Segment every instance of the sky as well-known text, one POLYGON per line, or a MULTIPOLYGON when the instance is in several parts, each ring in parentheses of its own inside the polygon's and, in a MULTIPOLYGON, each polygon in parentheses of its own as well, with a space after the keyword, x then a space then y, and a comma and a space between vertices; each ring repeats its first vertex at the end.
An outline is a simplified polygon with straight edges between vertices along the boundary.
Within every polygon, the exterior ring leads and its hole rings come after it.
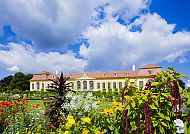
POLYGON ((56 69, 60 72, 67 73, 81 72, 85 70, 90 71, 102 71, 125 70, 131 70, 134 63, 138 68, 148 64, 155 64, 161 66, 165 69, 170 66, 174 66, 176 70, 190 77, 190 15, 189 17, 190 9, 190 0, 113 0, 95 0, 91 1, 83 0, 26 0, 0 0, 0 78, 4 77, 19 71, 26 73, 35 73, 44 70, 54 73, 56 69))

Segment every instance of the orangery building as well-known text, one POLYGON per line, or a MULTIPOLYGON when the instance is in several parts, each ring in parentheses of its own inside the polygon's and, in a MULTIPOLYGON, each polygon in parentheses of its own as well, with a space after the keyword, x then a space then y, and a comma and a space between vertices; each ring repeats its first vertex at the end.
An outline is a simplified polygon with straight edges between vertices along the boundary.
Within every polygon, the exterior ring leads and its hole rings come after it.
MULTIPOLYGON (((107 92, 109 88, 110 89, 114 90, 115 89, 120 89, 124 87, 125 83, 125 78, 129 78, 131 84, 133 83, 137 85, 139 87, 144 87, 147 82, 151 82, 153 78, 157 73, 162 71, 162 67, 151 64, 148 65, 143 67, 142 67, 137 70, 136 70, 134 65, 133 69, 128 71, 122 71, 102 72, 86 72, 86 71, 79 73, 75 73, 65 74, 63 75, 71 78, 66 82, 68 82, 72 84, 72 86, 73 90, 86 91, 101 91, 105 88, 107 92)), ((51 80, 56 80, 57 77, 60 77, 60 74, 54 74, 49 72, 43 71, 41 72, 35 73, 33 77, 30 81, 30 91, 42 91, 40 90, 46 91, 47 88, 49 88, 52 82, 51 80)))

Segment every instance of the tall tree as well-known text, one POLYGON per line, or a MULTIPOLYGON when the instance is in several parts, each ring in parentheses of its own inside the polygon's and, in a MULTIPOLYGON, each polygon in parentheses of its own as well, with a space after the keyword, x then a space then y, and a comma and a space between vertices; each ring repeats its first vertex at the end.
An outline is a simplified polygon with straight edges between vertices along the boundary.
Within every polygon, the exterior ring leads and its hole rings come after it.
POLYGON ((178 81, 181 88, 182 86, 183 91, 185 88, 185 82, 184 82, 180 79, 178 81))
POLYGON ((4 78, 0 80, 0 91, 3 92, 8 90, 8 86, 10 83, 13 77, 11 74, 10 76, 4 77, 4 78))
POLYGON ((29 90, 30 88, 30 79, 32 79, 33 75, 34 74, 27 74, 25 75, 26 79, 26 89, 29 90))
POLYGON ((28 83, 29 79, 28 81, 29 77, 28 76, 24 76, 26 75, 21 72, 18 72, 16 73, 15 74, 9 85, 9 87, 12 91, 14 89, 25 90, 23 91, 28 90, 29 90, 29 81, 28 83))
POLYGON ((9 85, 13 77, 14 76, 10 75, 6 77, 4 77, 4 78, 0 80, 0 85, 3 86, 1 85, 8 86, 9 85))

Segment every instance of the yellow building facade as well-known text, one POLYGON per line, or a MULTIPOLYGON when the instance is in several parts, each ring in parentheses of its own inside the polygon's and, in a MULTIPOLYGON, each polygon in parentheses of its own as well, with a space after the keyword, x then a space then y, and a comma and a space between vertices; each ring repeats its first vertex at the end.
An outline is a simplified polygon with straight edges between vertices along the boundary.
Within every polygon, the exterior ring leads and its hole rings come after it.
MULTIPOLYGON (((120 89, 124 87, 125 85, 125 78, 129 78, 131 84, 133 83, 137 85, 139 87, 144 87, 147 82, 152 82, 153 78, 157 73, 162 71, 162 67, 151 64, 148 65, 143 67, 142 67, 137 70, 136 71, 134 66, 133 69, 134 70, 124 71, 102 72, 86 72, 78 73, 64 74, 64 76, 69 77, 71 78, 66 82, 71 83, 73 90, 86 91, 101 91, 105 88, 107 92, 109 88, 110 89, 114 90, 115 89, 120 89)), ((34 75, 32 79, 30 81, 30 91, 39 91, 44 90, 45 92, 48 87, 52 84, 52 80, 56 80, 56 78, 60 77, 60 74, 54 74, 44 71, 34 74, 34 75)))

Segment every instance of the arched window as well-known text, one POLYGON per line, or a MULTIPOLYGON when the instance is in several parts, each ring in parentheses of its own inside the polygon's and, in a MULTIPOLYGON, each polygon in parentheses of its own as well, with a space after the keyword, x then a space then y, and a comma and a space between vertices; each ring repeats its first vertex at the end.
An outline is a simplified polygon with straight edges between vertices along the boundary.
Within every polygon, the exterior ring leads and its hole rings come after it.
POLYGON ((34 89, 34 84, 32 84, 32 89, 34 89))
POLYGON ((91 91, 92 90, 94 89, 94 82, 93 81, 89 81, 89 85, 91 91))
POLYGON ((79 81, 77 81, 77 89, 81 89, 81 82, 79 81))
POLYGON ((149 79, 148 82, 152 83, 153 81, 153 79, 149 79))
POLYGON ((107 88, 105 86, 105 82, 103 82, 102 85, 102 89, 103 89, 107 88))
POLYGON ((111 89, 111 84, 112 83, 108 82, 108 89, 111 89))
POLYGON ((44 83, 42 83, 42 89, 44 89, 44 83))
POLYGON ((100 83, 97 83, 97 89, 100 89, 100 83))
POLYGON ((113 89, 117 88, 116 87, 116 82, 113 82, 113 89))
POLYGON ((40 83, 38 81, 36 84, 37 87, 37 91, 39 91, 40 87, 40 83))
POLYGON ((83 81, 83 89, 85 89, 86 91, 87 87, 87 81, 83 81))
POLYGON ((143 81, 139 81, 139 87, 142 88, 144 84, 144 82, 143 81))
POLYGON ((119 82, 119 89, 122 89, 122 82, 119 82))

